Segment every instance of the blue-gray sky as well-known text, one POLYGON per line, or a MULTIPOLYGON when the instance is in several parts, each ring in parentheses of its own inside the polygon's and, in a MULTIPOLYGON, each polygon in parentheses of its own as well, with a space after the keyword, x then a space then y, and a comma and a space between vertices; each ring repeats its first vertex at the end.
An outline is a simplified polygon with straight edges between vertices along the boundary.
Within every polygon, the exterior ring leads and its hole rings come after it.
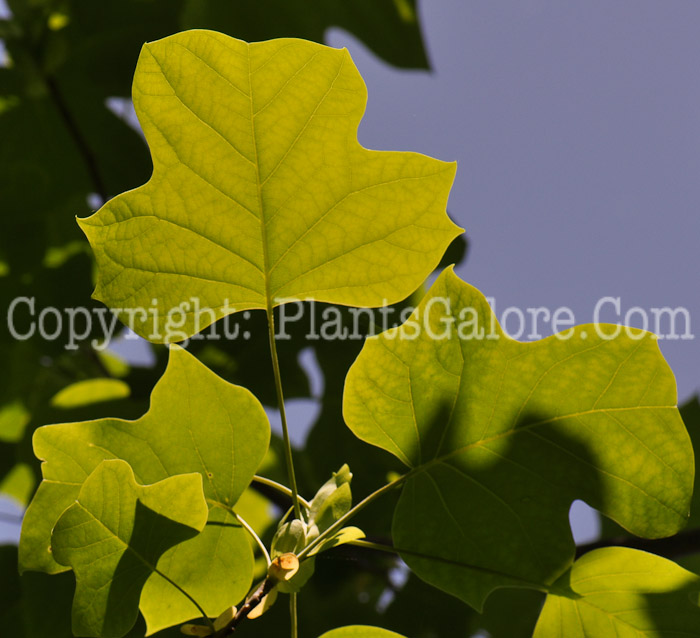
MULTIPOLYGON (((579 323, 591 322, 596 301, 603 296, 621 297, 623 315, 630 307, 685 306, 690 312, 695 340, 662 341, 661 348, 677 375, 681 400, 700 388, 700 295, 697 281, 700 274, 700 138, 700 4, 695 0, 588 0, 581 2, 554 0, 443 0, 420 2, 420 15, 433 72, 397 72, 376 59, 354 37, 335 29, 329 35, 329 45, 348 47, 368 86, 369 104, 360 131, 360 142, 371 148, 420 151, 445 160, 457 160, 459 167, 449 207, 472 241, 469 258, 458 274, 496 300, 497 314, 506 307, 571 306, 579 323)), ((610 305, 602 319, 616 321, 610 305)))

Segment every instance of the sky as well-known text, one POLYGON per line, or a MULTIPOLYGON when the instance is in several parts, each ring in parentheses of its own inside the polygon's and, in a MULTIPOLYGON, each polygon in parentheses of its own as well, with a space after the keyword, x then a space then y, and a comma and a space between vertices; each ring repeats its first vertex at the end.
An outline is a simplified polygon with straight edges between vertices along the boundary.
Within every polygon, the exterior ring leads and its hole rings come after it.
MULTIPOLYGON (((508 306, 522 308, 570 306, 578 323, 592 322, 596 305, 602 297, 620 297, 620 317, 608 303, 602 320, 620 322, 630 308, 686 307, 695 339, 661 340, 661 349, 676 374, 681 401, 700 389, 700 297, 698 293, 700 220, 700 39, 697 35, 700 5, 696 0, 588 0, 579 3, 568 0, 441 0, 437 2, 419 1, 420 18, 432 67, 431 71, 398 71, 382 63, 351 35, 338 29, 329 30, 327 44, 348 48, 368 86, 369 102, 358 136, 365 146, 383 150, 412 150, 459 163, 449 205, 450 214, 465 228, 470 241, 469 257, 457 274, 495 300, 497 316, 508 306)), ((577 509, 577 525, 581 539, 595 534, 595 522, 582 507, 577 509)), ((295 420, 310 422, 317 407, 313 401, 291 406, 295 420)), ((550 334, 552 330, 540 322, 537 333, 550 334)), ((631 324, 642 327, 638 312, 631 324)), ((513 333, 519 326, 505 325, 513 333)))
MULTIPOLYGON (((358 136, 366 147, 391 150, 412 150, 459 163, 449 205, 450 212, 465 229, 472 245, 468 259, 457 273, 494 300, 499 318, 506 308, 571 307, 578 323, 592 322, 597 302, 605 296, 620 297, 620 313, 609 302, 601 307, 600 320, 617 323, 635 306, 642 308, 653 323, 652 308, 686 307, 695 339, 662 340, 659 345, 676 374, 681 401, 700 389, 700 296, 697 281, 700 274, 700 75, 699 3, 694 0, 588 0, 582 3, 565 0, 443 0, 418 4, 433 72, 395 71, 378 60, 352 36, 337 29, 330 31, 327 43, 349 49, 368 86, 369 102, 358 136)), ((512 315, 509 332, 518 331, 517 315, 512 315)), ((642 328, 638 311, 629 323, 642 328)), ((552 334, 540 320, 539 335, 552 334)))

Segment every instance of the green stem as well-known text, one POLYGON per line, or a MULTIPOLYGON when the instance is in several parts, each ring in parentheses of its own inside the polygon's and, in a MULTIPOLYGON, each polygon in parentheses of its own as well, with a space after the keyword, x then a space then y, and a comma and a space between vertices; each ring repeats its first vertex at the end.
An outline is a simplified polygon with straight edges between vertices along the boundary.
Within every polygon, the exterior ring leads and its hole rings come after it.
POLYGON ((273 311, 271 305, 267 306, 267 318, 269 339, 278 404, 282 424, 285 456, 295 516, 297 519, 302 520, 301 510, 299 504, 299 497, 294 468, 285 408, 275 336, 275 328, 273 311))
POLYGON ((290 593, 290 609, 291 631, 291 638, 298 638, 298 631, 297 600, 297 593, 290 593))
POLYGON ((242 517, 232 510, 231 511, 232 514, 255 541, 260 549, 266 561, 266 564, 269 569, 272 561, 267 549, 264 544, 260 538, 254 530, 242 517))
POLYGON ((304 558, 317 546, 327 539, 331 537, 347 523, 351 519, 367 506, 386 493, 397 487, 411 476, 411 471, 390 482, 374 492, 361 501, 340 518, 302 550, 298 555, 299 561, 304 558))
MULTIPOLYGON (((271 479, 258 475, 253 476, 253 481, 254 481, 272 488, 282 493, 291 498, 293 498, 292 490, 285 486, 271 479)), ((298 500, 308 511, 311 506, 309 502, 300 495, 296 495, 298 500)))

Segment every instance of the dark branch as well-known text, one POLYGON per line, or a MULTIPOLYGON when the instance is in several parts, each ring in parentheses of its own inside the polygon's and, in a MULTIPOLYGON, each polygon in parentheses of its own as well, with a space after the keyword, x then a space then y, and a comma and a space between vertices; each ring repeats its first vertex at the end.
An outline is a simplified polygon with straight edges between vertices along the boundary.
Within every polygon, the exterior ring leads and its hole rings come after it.
POLYGON ((604 539, 578 546, 576 552, 577 558, 588 552, 601 548, 614 546, 636 549, 652 553, 673 560, 691 554, 700 553, 700 529, 692 529, 681 532, 674 536, 668 538, 651 540, 630 536, 621 536, 604 539))
POLYGON ((271 592, 274 588, 275 584, 272 579, 266 578, 250 596, 237 612, 232 620, 224 627, 215 633, 211 638, 225 638, 234 633, 237 626, 242 621, 261 603, 265 596, 271 592))
POLYGON ((55 79, 51 77, 45 77, 45 82, 52 100, 76 145, 79 152, 83 159, 96 192, 100 197, 103 203, 107 200, 107 191, 98 167, 96 158, 88 144, 69 108, 55 79))
MULTIPOLYGON (((689 529, 681 532, 671 537, 662 539, 645 539, 628 535, 623 535, 599 540, 577 546, 576 551, 576 558, 596 549, 607 547, 624 547, 646 551, 673 560, 689 555, 700 553, 700 529, 689 529)), ((356 559, 362 556, 367 557, 381 553, 381 551, 365 547, 349 545, 341 545, 324 553, 329 557, 356 559)), ((399 552, 401 551, 394 548, 390 539, 386 538, 377 538, 367 539, 384 546, 386 550, 399 552)))

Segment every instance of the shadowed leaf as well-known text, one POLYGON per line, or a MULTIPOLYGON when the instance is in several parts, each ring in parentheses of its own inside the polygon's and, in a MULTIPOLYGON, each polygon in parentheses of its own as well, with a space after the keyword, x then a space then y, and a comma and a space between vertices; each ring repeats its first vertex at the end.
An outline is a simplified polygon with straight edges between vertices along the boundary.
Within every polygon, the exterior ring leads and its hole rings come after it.
POLYGON ((666 559, 633 549, 611 547, 596 550, 585 555, 556 583, 546 601, 536 628, 533 638, 576 638, 588 636, 615 636, 619 638, 673 638, 679 636, 700 636, 700 609, 698 605, 700 590, 700 578, 666 559))
POLYGON ((171 477, 153 485, 142 487, 138 485, 128 464, 120 459, 101 462, 82 485, 77 500, 62 515, 52 532, 52 550, 57 561, 73 568, 77 580, 72 614, 73 632, 79 636, 105 636, 121 638, 136 622, 141 589, 152 575, 168 581, 170 588, 176 588, 172 581, 157 569, 156 564, 165 551, 202 531, 207 521, 208 508, 202 490, 202 477, 198 473, 171 477))
MULTIPOLYGON (((172 346, 167 370, 153 392, 150 411, 136 421, 107 419, 42 427, 34 435, 35 454, 43 460, 43 481, 26 513, 20 545, 21 568, 53 572, 65 569, 55 561, 49 550, 50 532, 63 511, 72 503, 90 472, 103 460, 115 458, 130 462, 139 483, 150 484, 175 475, 198 471, 203 477, 205 494, 210 506, 230 511, 251 480, 267 450, 270 433, 267 418, 258 401, 244 388, 230 385, 217 377, 181 348, 172 346)), ((212 510, 206 532, 164 557, 163 572, 183 575, 196 585, 202 606, 215 617, 223 608, 235 604, 246 593, 252 578, 252 550, 243 530, 212 510), (207 570, 207 579, 199 578, 199 569, 191 568, 194 555, 207 570)), ((188 619, 189 605, 176 590, 159 591, 147 587, 142 598, 143 611, 150 629, 188 619)))
POLYGON ((686 523, 693 481, 693 456, 689 438, 677 411, 675 381, 652 335, 635 330, 610 339, 617 326, 585 326, 533 343, 519 343, 505 336, 482 295, 448 270, 442 274, 407 324, 369 340, 347 376, 343 415, 355 435, 392 453, 411 469, 393 517, 393 542, 411 568, 421 577, 479 609, 492 589, 508 585, 537 588, 552 582, 571 564, 575 550, 567 518, 571 502, 579 497, 639 536, 658 537, 674 534, 686 523))

